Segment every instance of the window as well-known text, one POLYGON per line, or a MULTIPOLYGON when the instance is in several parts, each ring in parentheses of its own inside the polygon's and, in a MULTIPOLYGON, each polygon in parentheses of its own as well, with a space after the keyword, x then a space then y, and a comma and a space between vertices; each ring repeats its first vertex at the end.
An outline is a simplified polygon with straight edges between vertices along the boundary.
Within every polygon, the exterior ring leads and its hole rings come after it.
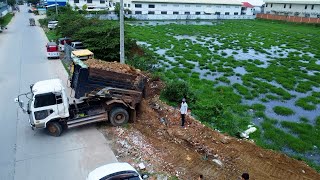
POLYGON ((199 15, 201 14, 201 12, 197 12, 194 14, 199 15))
POLYGON ((151 8, 155 8, 155 5, 153 4, 149 4, 149 6, 147 7, 151 8))
POLYGON ((306 17, 310 17, 310 14, 306 13, 305 16, 306 17))
POLYGON ((79 3, 79 0, 74 0, 74 3, 79 3))
POLYGON ((215 15, 220 15, 222 13, 219 12, 215 12, 215 15))
POLYGON ((135 11, 135 14, 142 14, 142 11, 135 11))
POLYGON ((201 5, 196 5, 196 7, 201 7, 201 5))
POLYGON ((177 14, 176 15, 180 13, 176 11, 174 11, 173 14, 177 14))
POLYGON ((225 15, 230 15, 230 13, 229 12, 225 12, 225 15))
POLYGON ((226 8, 230 8, 230 6, 225 6, 226 8))
POLYGON ((161 6, 165 7, 166 6, 168 5, 166 4, 161 4, 161 6))
POLYGON ((207 7, 211 7, 211 5, 207 5, 207 7))
POLYGON ((266 3, 266 7, 268 7, 268 3, 266 3))
POLYGON ((135 8, 142 8, 142 4, 135 4, 135 8))
POLYGON ((290 10, 292 6, 292 5, 291 3, 289 6, 290 10))
POLYGON ((127 5, 128 4, 124 3, 124 7, 127 7, 127 5))
POLYGON ((148 11, 148 14, 155 14, 155 12, 153 11, 148 11))
POLYGON ((48 106, 54 105, 56 104, 60 104, 62 103, 62 99, 61 95, 57 95, 57 96, 53 93, 47 93, 43 94, 39 94, 35 96, 34 107, 35 108, 43 107, 48 106))
POLYGON ((221 6, 216 6, 217 8, 221 8, 221 6))
POLYGON ((128 7, 130 7, 130 4, 128 4, 128 7))
POLYGON ((266 14, 270 14, 270 11, 267 11, 266 14))
POLYGON ((311 8, 312 11, 314 9, 314 5, 312 5, 311 8))
POLYGON ((100 0, 100 4, 105 4, 105 0, 100 0))
POLYGON ((167 14, 167 11, 161 11, 161 14, 167 14))
POLYGON ((234 15, 238 15, 238 12, 234 12, 234 15))
POLYGON ((92 0, 87 0, 87 3, 92 3, 92 0))
POLYGON ((271 4, 271 9, 273 6, 273 4, 271 4))
POLYGON ((286 8, 286 4, 284 4, 284 8, 286 8))
POLYGON ((185 5, 185 7, 190 7, 190 5, 185 5))
POLYGON ((179 4, 175 4, 172 6, 179 7, 179 4))
POLYGON ((186 12, 183 14, 190 15, 190 12, 186 12))
POLYGON ((307 6, 309 5, 305 5, 305 9, 307 9, 307 6))

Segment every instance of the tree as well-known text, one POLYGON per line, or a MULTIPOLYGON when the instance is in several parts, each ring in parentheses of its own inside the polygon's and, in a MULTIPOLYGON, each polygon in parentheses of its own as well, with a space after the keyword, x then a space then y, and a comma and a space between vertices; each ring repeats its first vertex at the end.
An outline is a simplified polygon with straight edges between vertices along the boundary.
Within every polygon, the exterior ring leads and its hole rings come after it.
POLYGON ((12 7, 16 4, 16 0, 7 0, 7 4, 12 7))

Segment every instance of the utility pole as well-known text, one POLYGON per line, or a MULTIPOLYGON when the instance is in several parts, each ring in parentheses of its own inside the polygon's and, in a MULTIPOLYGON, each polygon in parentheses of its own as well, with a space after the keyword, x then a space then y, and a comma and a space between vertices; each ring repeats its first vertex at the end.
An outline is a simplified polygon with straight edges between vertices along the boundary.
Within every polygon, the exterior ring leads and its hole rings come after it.
POLYGON ((58 15, 58 9, 57 4, 57 0, 55 0, 55 5, 56 11, 56 15, 58 15))
POLYGON ((121 64, 125 64, 125 59, 124 44, 124 13, 123 4, 123 0, 120 0, 120 62, 121 64))

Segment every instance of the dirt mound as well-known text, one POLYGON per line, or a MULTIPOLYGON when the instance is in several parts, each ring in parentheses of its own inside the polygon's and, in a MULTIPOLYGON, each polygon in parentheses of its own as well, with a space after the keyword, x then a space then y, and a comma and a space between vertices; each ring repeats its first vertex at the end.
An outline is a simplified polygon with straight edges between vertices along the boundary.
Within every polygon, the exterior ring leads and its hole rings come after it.
POLYGON ((169 175, 188 180, 197 178, 201 173, 206 179, 237 179, 244 172, 250 173, 250 179, 288 179, 292 180, 299 179, 320 179, 320 174, 308 166, 304 162, 290 158, 283 154, 261 148, 257 146, 251 141, 238 139, 222 134, 207 127, 189 115, 186 119, 187 128, 180 128, 180 115, 179 110, 167 105, 159 100, 157 89, 161 89, 161 83, 149 80, 147 90, 153 90, 149 97, 141 102, 137 118, 137 122, 130 124, 130 128, 118 128, 110 127, 106 130, 103 130, 105 134, 112 134, 116 138, 115 147, 116 153, 120 161, 125 161, 137 166, 142 161, 146 166, 148 172, 155 173, 151 179, 158 177, 156 172, 169 175))
POLYGON ((84 63, 87 65, 91 68, 103 70, 115 72, 120 73, 134 74, 135 75, 140 74, 141 71, 130 66, 126 64, 121 64, 118 62, 109 62, 96 59, 89 59, 84 63))

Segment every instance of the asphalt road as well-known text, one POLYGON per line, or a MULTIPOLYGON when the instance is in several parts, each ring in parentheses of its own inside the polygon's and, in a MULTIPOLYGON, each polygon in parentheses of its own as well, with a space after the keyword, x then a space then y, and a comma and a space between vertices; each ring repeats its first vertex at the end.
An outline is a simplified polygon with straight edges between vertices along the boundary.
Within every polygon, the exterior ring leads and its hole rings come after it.
POLYGON ((5 32, 0 34, 0 120, 0 141, 1 145, 0 152, 0 179, 8 180, 12 179, 21 180, 63 180, 84 179, 90 171, 99 166, 109 163, 117 161, 106 140, 102 134, 92 125, 70 130, 63 133, 61 137, 52 137, 46 134, 44 130, 40 130, 32 131, 28 123, 28 117, 17 106, 14 102, 14 98, 20 93, 29 92, 29 85, 37 81, 54 78, 61 78, 66 84, 67 74, 59 60, 47 60, 46 56, 45 45, 47 41, 46 37, 43 31, 39 26, 33 27, 29 26, 29 18, 34 15, 27 13, 27 6, 20 6, 21 11, 15 16, 5 32))

